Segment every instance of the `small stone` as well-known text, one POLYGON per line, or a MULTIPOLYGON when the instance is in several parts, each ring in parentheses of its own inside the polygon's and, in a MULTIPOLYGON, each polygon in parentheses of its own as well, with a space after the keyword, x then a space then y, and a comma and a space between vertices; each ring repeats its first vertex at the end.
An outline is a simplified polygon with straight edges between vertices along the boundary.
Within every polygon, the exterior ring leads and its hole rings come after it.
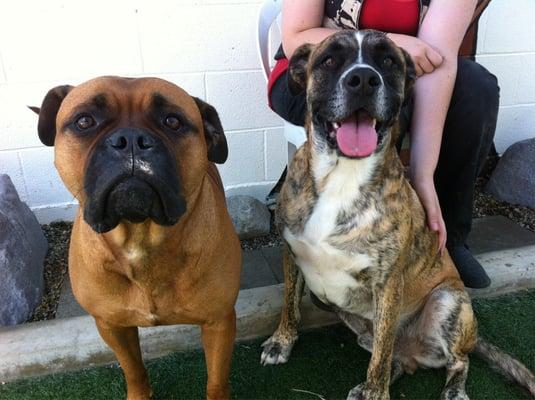
MULTIPOLYGON (((535 137, 515 143, 505 151, 485 188, 485 192, 491 195, 498 200, 514 204, 535 208, 535 137)), ((508 213, 508 217, 512 217, 512 213, 508 213)))
POLYGON ((270 225, 271 215, 266 205, 254 197, 241 195, 238 195, 227 198, 227 207, 235 228, 240 239, 247 239, 266 235, 270 233, 270 225))
POLYGON ((43 278, 44 260, 48 246, 39 224, 35 216, 26 204, 21 201, 11 180, 8 175, 0 174, 0 326, 15 325, 27 320, 41 300, 44 284, 43 278))

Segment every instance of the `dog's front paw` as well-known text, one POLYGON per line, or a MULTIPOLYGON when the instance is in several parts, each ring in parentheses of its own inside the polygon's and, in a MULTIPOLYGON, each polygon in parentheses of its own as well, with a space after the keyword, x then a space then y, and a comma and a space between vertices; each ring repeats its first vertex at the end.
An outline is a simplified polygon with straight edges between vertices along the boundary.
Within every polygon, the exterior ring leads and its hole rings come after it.
POLYGON ((470 400, 464 389, 456 387, 449 387, 451 388, 446 388, 442 393, 440 399, 443 400, 470 400))
POLYGON ((286 363, 290 356, 293 347, 298 337, 297 334, 291 335, 281 335, 276 332, 262 344, 263 350, 261 357, 261 364, 264 366, 286 363))
POLYGON ((389 395, 388 390, 385 394, 376 389, 372 388, 365 382, 358 385, 351 390, 347 396, 347 400, 389 400, 389 395))

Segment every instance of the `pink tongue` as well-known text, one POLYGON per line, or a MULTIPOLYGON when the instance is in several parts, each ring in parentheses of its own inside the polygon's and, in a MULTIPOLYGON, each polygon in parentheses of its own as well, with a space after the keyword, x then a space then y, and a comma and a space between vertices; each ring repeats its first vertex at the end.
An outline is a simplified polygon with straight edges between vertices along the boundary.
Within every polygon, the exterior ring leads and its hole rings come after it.
POLYGON ((335 134, 340 151, 345 155, 351 157, 365 157, 371 155, 376 148, 378 139, 377 133, 373 125, 373 121, 369 114, 364 110, 359 111, 353 116, 343 121, 335 134))

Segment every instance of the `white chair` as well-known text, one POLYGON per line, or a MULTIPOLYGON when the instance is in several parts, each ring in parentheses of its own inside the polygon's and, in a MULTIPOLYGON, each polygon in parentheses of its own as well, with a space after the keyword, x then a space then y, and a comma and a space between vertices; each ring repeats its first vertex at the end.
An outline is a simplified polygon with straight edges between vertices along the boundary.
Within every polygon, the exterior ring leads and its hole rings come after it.
MULTIPOLYGON (((282 0, 265 0, 259 11, 257 22, 257 50, 261 63, 266 81, 267 82, 271 70, 270 65, 270 44, 269 39, 271 26, 276 26, 280 33, 280 27, 277 19, 280 14, 282 5, 282 0)), ((306 134, 304 128, 299 126, 294 125, 284 120, 284 135, 288 143, 288 159, 290 160, 295 150, 301 146, 306 140, 306 134)))

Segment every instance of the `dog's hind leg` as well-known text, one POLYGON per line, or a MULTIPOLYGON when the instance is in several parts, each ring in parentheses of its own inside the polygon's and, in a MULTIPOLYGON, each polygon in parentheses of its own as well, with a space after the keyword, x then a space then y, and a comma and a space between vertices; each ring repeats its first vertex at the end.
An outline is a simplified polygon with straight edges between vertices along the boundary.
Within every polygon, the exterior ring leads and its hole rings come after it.
POLYGON ((441 400, 468 400, 469 398, 465 391, 465 384, 467 377, 469 364, 468 357, 463 357, 463 359, 460 358, 454 359, 446 365, 447 375, 446 383, 441 395, 441 400))
POLYGON ((469 366, 468 353, 474 348, 477 338, 477 323, 474 316, 469 295, 463 290, 451 289, 450 294, 455 300, 455 306, 451 308, 451 313, 442 321, 442 331, 443 337, 448 346, 448 360, 446 365, 447 373, 446 383, 441 395, 441 399, 448 400, 467 400, 468 397, 465 391, 465 384, 467 377, 469 366))
POLYGON ((432 291, 417 321, 416 334, 420 351, 412 355, 420 366, 435 368, 445 366, 447 370, 447 380, 441 395, 442 400, 460 400, 469 399, 464 389, 469 366, 468 355, 475 345, 477 336, 477 324, 473 312, 469 296, 463 289, 445 284, 432 291))
POLYGON ((285 281, 285 292, 284 303, 281 315, 281 319, 278 327, 271 337, 262 344, 263 350, 261 357, 261 362, 263 365, 284 363, 288 361, 292 349, 298 338, 297 327, 300 320, 300 313, 299 309, 304 287, 304 279, 291 254, 288 245, 285 244, 283 252, 283 261, 285 281))

